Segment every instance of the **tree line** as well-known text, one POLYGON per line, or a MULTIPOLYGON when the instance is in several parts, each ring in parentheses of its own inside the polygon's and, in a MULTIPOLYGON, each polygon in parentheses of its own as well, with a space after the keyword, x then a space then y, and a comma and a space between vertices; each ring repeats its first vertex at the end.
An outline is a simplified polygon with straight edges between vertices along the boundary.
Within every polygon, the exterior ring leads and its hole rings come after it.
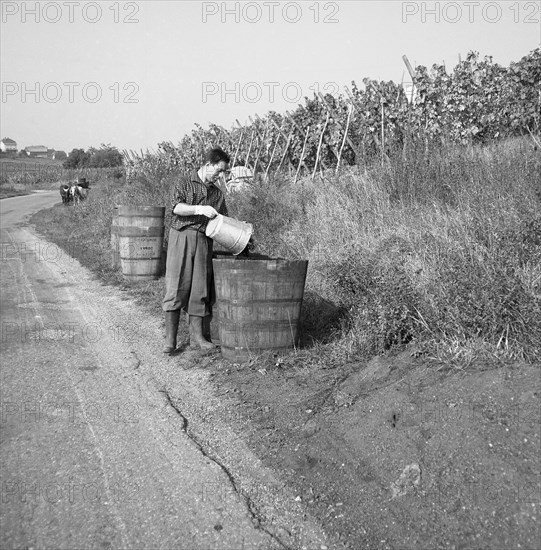
POLYGON ((119 167, 123 165, 123 156, 117 149, 109 144, 102 144, 99 149, 92 147, 87 150, 74 148, 69 154, 68 157, 63 163, 63 167, 68 169, 73 168, 79 169, 86 168, 108 168, 119 167))

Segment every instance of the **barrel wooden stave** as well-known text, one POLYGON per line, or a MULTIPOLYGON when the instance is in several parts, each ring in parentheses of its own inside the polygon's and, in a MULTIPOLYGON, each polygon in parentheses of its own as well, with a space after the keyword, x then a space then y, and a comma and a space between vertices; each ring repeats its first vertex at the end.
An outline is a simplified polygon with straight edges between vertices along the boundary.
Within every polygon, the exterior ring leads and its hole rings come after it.
POLYGON ((116 205, 113 210, 113 215, 111 227, 111 264, 114 269, 118 269, 120 266, 119 237, 118 236, 118 208, 116 205))
POLYGON ((211 317, 210 324, 210 336, 211 341, 215 344, 220 345, 219 319, 217 315, 217 310, 218 309, 214 308, 213 313, 211 317))

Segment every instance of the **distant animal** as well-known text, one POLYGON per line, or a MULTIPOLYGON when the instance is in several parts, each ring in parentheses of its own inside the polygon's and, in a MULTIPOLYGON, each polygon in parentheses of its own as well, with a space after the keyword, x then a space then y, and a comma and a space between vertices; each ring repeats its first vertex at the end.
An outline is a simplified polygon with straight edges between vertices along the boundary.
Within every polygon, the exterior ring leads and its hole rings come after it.
POLYGON ((61 184, 60 187, 60 193, 62 200, 63 204, 66 205, 72 200, 71 193, 70 194, 71 186, 68 184, 61 184))
POLYGON ((89 188, 80 186, 81 185, 73 184, 70 189, 70 193, 74 204, 79 204, 81 201, 86 199, 88 195, 89 188))
POLYGON ((87 199, 89 188, 89 182, 85 177, 81 177, 71 186, 70 191, 71 197, 75 204, 79 204, 83 200, 87 199))

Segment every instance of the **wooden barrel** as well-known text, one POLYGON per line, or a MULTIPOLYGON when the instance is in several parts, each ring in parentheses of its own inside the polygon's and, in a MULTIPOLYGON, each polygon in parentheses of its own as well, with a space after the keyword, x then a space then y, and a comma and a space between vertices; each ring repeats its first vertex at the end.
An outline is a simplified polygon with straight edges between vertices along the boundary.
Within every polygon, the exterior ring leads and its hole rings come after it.
POLYGON ((286 351, 294 347, 298 340, 298 332, 308 261, 291 261, 276 259, 267 260, 243 259, 228 259, 216 258, 213 262, 217 301, 216 306, 222 355, 229 360, 244 361, 254 355, 267 350, 286 351))
POLYGON ((113 211, 113 215, 111 227, 111 264, 112 268, 117 269, 120 267, 120 253, 119 249, 118 224, 118 209, 119 207, 115 205, 113 211))
POLYGON ((118 225, 117 229, 121 268, 125 279, 136 281, 154 279, 159 278, 162 270, 162 255, 164 232, 164 221, 165 207, 147 206, 118 206, 118 225))
MULTIPOLYGON (((113 211, 113 215, 111 227, 111 265, 113 269, 118 269, 121 267, 119 243, 119 235, 118 206, 115 205, 113 211)), ((165 245, 161 253, 161 260, 160 275, 165 274, 166 268, 167 251, 165 245)))

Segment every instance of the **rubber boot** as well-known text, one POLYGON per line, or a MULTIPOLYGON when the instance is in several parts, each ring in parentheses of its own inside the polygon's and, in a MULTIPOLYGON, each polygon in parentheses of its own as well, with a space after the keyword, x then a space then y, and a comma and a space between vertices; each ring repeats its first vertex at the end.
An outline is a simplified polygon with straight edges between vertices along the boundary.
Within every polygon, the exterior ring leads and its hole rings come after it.
POLYGON ((166 311, 165 314, 166 336, 166 340, 165 345, 163 349, 163 353, 167 354, 171 354, 176 350, 177 344, 177 336, 180 318, 180 310, 175 310, 173 311, 166 311))
POLYGON ((211 325, 212 315, 208 315, 208 316, 203 317, 202 326, 202 332, 204 339, 209 340, 207 341, 212 341, 211 334, 211 325))
POLYGON ((203 317, 190 315, 189 318, 190 340, 190 348, 199 348, 204 351, 208 351, 217 348, 214 344, 206 340, 203 335, 203 317))

